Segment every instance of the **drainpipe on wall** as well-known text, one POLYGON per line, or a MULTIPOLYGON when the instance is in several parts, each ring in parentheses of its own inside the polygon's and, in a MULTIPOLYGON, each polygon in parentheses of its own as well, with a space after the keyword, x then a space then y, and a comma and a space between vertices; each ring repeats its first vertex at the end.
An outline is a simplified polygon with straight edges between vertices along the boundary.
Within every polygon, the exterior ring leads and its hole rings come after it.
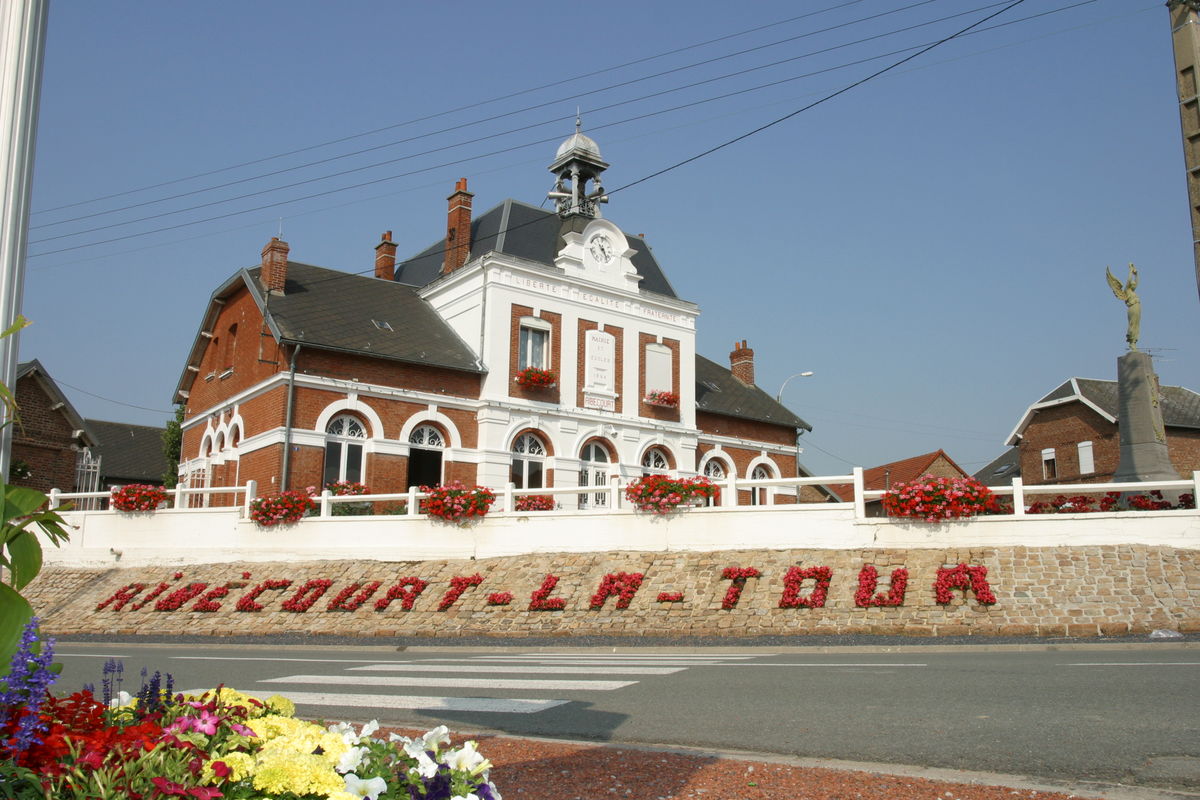
POLYGON ((285 491, 289 488, 290 478, 290 454, 291 450, 296 366, 297 358, 301 348, 297 343, 294 347, 290 361, 285 420, 284 443, 281 470, 282 474, 280 490, 285 491))

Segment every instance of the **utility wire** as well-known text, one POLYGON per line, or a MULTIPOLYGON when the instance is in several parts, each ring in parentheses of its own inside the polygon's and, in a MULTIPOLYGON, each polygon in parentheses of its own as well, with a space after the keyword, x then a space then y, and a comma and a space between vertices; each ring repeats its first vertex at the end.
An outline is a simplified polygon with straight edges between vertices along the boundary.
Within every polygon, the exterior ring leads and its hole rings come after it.
MULTIPOLYGON (((703 104, 725 99, 734 96, 775 86, 815 75, 888 57, 920 48, 920 50, 869 76, 784 117, 705 152, 634 182, 610 191, 611 194, 683 165, 768 128, 851 89, 900 65, 952 39, 965 34, 973 28, 1013 7, 1009 6, 948 37, 929 43, 912 46, 816 71, 775 81, 665 109, 659 110, 596 126, 590 130, 600 130, 703 104)), ((316 198, 455 165, 559 140, 558 135, 454 160, 411 171, 337 188, 192 221, 75 246, 56 249, 31 255, 32 258, 115 242, 218 220, 237 215, 316 198)), ((363 167, 319 178, 314 178, 280 187, 247 194, 225 200, 196 205, 189 208, 155 215, 33 241, 32 245, 136 223, 232 201, 260 195, 378 166, 449 149, 471 143, 467 142, 433 149, 424 153, 402 157, 368 167, 363 167)), ((978 33, 1096 2, 1098 0, 1082 0, 1074 4, 976 31, 978 33)), ((677 90, 664 90, 631 102, 669 93, 677 90)), ((712 82, 720 78, 712 78, 683 88, 712 82)), ((888 34, 881 34, 861 41, 868 41, 888 34)), ((784 61, 796 60, 805 56, 798 56, 784 61)), ((991 8, 998 4, 992 4, 981 8, 991 8)), ((538 127, 546 122, 526 127, 538 127)), ((959 13, 942 19, 963 15, 959 13)), ((741 72, 748 72, 758 68, 752 68, 741 72)), ((524 129, 515 129, 507 133, 519 131, 524 129)), ((481 139, 496 138, 492 135, 481 139)), ((617 103, 610 107, 625 104, 617 103)), ((911 27, 920 27, 927 23, 911 27)))
POLYGON ((1026 0, 1014 0, 1014 2, 951 35, 947 36, 892 64, 814 102, 757 128, 662 169, 656 171, 616 189, 608 191, 609 195, 625 190, 684 166, 758 134, 845 93, 874 79, 905 63, 965 34, 971 30, 1021 4, 1026 0))
POLYGON ((391 124, 383 127, 272 155, 154 184, 77 202, 34 211, 35 215, 84 205, 205 177, 341 143, 506 100, 618 70, 769 29, 860 3, 865 0, 849 0, 842 3, 700 42, 694 43, 645 57, 517 91, 507 94, 391 124))
MULTIPOLYGON (((518 109, 473 120, 406 138, 350 152, 185 192, 33 226, 30 231, 108 215, 243 184, 454 132, 535 110, 648 81, 668 75, 707 66, 742 55, 795 41, 915 8, 938 0, 921 0, 916 3, 880 14, 860 18, 836 25, 624 81, 584 92, 560 97, 518 109)), ((370 169, 450 148, 462 146, 564 120, 571 116, 560 116, 548 120, 426 151, 216 201, 113 224, 126 225, 271 192, 370 169)), ((589 114, 656 96, 751 72, 915 29, 1002 4, 998 2, 989 5, 829 48, 808 53, 657 93, 588 110, 589 114)), ((98 231, 110 226, 102 226, 38 240, 33 243, 98 231)))

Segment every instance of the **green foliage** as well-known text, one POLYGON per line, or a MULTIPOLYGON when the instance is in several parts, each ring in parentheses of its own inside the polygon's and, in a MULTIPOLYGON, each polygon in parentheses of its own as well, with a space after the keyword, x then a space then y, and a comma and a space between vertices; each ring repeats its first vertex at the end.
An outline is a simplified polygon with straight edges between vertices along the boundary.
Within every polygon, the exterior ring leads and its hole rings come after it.
MULTIPOLYGON (((42 545, 37 535, 39 531, 56 547, 68 539, 66 523, 58 513, 47 509, 48 499, 44 493, 29 488, 0 484, 4 499, 0 511, 0 565, 5 571, 7 583, 0 583, 0 668, 10 663, 24 629, 33 614, 32 607, 20 593, 36 576, 42 567, 42 545)), ((9 388, 0 383, 0 405, 6 418, 3 425, 11 424, 16 417, 15 397, 9 388)), ((24 318, 19 316, 16 322, 0 334, 0 339, 10 336, 30 323, 24 318)))
POLYGON ((178 465, 181 457, 182 441, 182 433, 181 426, 184 419, 185 408, 184 404, 177 404, 175 417, 167 423, 163 436, 163 451, 167 461, 167 469, 163 476, 163 484, 166 489, 172 489, 176 486, 178 479, 178 465))

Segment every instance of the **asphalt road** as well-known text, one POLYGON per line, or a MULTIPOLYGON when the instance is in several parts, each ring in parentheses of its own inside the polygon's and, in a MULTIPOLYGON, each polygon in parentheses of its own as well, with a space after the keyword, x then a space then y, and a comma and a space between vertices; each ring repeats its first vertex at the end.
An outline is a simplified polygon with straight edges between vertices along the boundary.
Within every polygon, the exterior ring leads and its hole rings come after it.
POLYGON ((1200 648, 1193 644, 1150 643, 1115 646, 1006 647, 816 648, 409 648, 192 644, 162 645, 71 642, 56 648, 65 669, 57 688, 68 692, 89 681, 98 685, 105 658, 118 656, 125 665, 125 689, 137 690, 141 667, 172 673, 177 689, 208 688, 221 682, 260 696, 278 693, 298 699, 299 713, 307 717, 422 727, 445 723, 453 729, 628 743, 659 744, 1020 774, 1059 780, 1144 782, 1153 763, 1184 764, 1185 787, 1191 763, 1200 771, 1200 648))

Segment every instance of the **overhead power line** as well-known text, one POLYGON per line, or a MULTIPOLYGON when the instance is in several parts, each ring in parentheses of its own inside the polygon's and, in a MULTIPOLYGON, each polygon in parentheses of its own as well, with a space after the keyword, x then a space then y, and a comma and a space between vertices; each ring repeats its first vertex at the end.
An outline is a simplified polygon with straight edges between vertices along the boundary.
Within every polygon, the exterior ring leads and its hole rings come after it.
POLYGON ((865 0, 848 0, 831 6, 711 39, 686 45, 666 51, 502 95, 391 124, 378 128, 279 153, 120 192, 35 211, 35 215, 75 207, 210 176, 342 143, 495 103, 663 58, 823 14, 860 3, 865 0))
MULTIPOLYGON (((741 139, 770 127, 807 109, 824 102, 898 66, 954 38, 970 33, 978 33, 1063 11, 1096 2, 1096 0, 1081 0, 1070 5, 978 30, 973 29, 1011 8, 1011 4, 954 34, 932 42, 920 44, 838 65, 824 69, 774 81, 668 108, 658 110, 596 126, 591 130, 600 130, 716 101, 846 67, 853 66, 915 50, 911 55, 867 77, 765 126, 755 131, 743 135, 703 153, 614 190, 610 194, 629 188, 652 177, 683 165, 710 152, 715 152, 741 139)), ((129 239, 182 228, 261 210, 317 198, 460 164, 555 141, 560 137, 556 136, 543 138, 410 171, 336 188, 191 221, 74 246, 61 248, 34 254, 31 258, 55 254, 129 239)), ((318 178, 310 179, 274 189, 251 193, 234 198, 195 206, 190 208, 125 222, 102 226, 84 231, 36 240, 35 244, 112 228, 210 206, 239 199, 244 199, 348 173, 368 169, 364 167, 318 178)), ((421 155, 452 149, 467 143, 459 143, 438 148, 418 154, 403 157, 380 163, 386 164, 409 159, 421 155)), ((677 90, 664 90, 635 100, 611 104, 608 108, 665 94, 677 90)), ((720 78, 712 78, 689 85, 685 88, 715 81, 720 78)), ((879 38, 889 34, 881 34, 859 41, 867 41, 879 38)), ((805 56, 797 56, 783 61, 793 61, 805 56)), ((963 15, 959 13, 941 19, 947 19, 963 15)), ((497 135, 490 135, 480 139, 492 139, 497 135)), ((539 123, 528 127, 537 127, 548 123, 539 123)), ((515 129, 505 133, 518 132, 524 129, 515 129)), ((992 8, 997 4, 992 4, 980 8, 992 8)), ((751 68, 740 72, 752 71, 757 68, 751 68)), ((909 27, 920 27, 928 23, 909 27)), ((838 49, 833 47, 826 50, 838 49)))

